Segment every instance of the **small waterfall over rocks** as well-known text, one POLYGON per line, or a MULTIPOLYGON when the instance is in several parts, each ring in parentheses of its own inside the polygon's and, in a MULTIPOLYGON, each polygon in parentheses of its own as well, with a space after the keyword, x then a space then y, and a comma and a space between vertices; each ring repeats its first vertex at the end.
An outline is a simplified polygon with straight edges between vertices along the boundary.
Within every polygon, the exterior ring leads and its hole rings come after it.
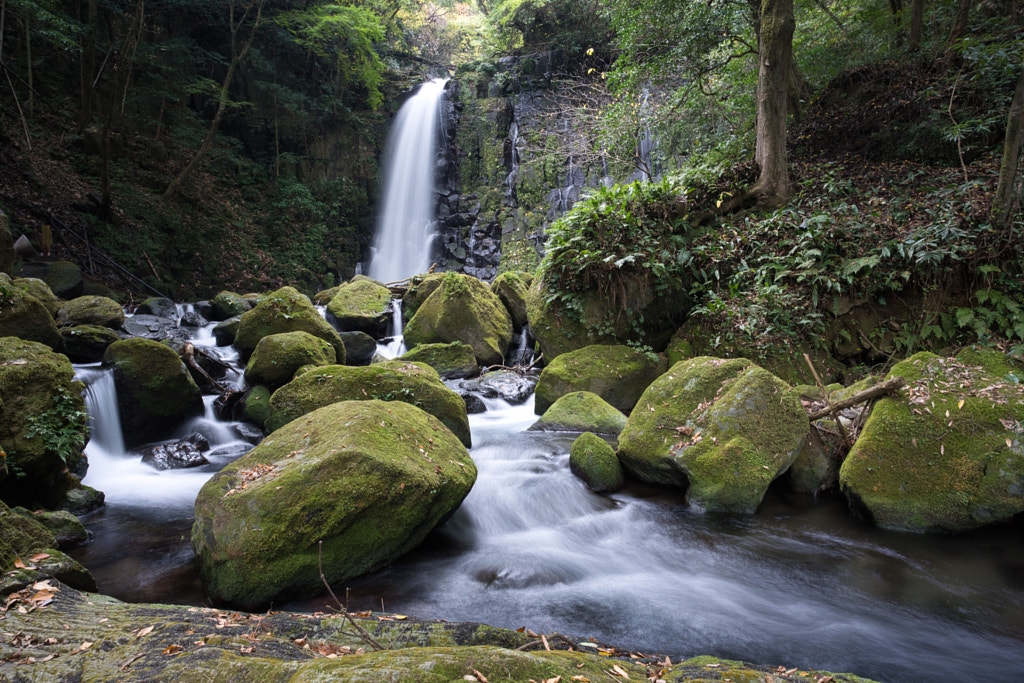
POLYGON ((384 180, 380 203, 380 212, 369 272, 370 277, 383 282, 399 281, 429 270, 436 240, 434 182, 439 164, 438 152, 448 146, 438 144, 438 134, 445 132, 445 126, 439 125, 443 110, 445 79, 433 79, 420 87, 419 91, 401 107, 389 134, 384 164, 384 180))

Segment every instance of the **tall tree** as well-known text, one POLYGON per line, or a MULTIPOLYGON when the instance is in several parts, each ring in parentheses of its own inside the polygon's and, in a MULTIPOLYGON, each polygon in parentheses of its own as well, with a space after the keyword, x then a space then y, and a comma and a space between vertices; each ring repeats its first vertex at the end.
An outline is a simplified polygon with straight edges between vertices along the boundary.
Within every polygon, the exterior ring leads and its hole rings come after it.
POLYGON ((908 46, 911 51, 919 51, 922 38, 923 29, 925 0, 913 0, 910 23, 909 38, 909 44, 908 46))
POLYGON ((265 0, 229 0, 230 62, 222 83, 219 89, 218 106, 206 135, 199 148, 189 162, 167 187, 162 197, 165 200, 172 198, 179 190, 184 181, 196 168, 212 146, 218 130, 228 106, 230 87, 241 64, 245 59, 263 22, 262 12, 265 0))
POLYGON ((795 27, 793 0, 763 0, 761 5, 759 43, 759 63, 756 104, 757 112, 755 160, 759 168, 759 177, 748 193, 756 199, 758 204, 767 207, 783 206, 793 192, 792 184, 789 176, 786 150, 787 108, 792 56, 792 40, 795 27))
POLYGON ((1024 140, 1024 69, 1022 69, 1007 116, 1006 129, 998 185, 992 201, 992 219, 997 228, 1009 228, 1013 221, 1014 214, 1019 207, 1018 182, 1018 166, 1021 147, 1024 140))

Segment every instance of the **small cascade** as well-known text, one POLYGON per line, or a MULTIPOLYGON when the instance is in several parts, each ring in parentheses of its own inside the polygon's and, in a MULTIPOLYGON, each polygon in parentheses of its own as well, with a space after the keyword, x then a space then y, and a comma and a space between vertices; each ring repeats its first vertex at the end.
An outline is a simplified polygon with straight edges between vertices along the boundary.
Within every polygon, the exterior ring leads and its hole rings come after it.
POLYGON ((507 364, 512 367, 529 365, 532 361, 534 356, 533 349, 529 348, 529 340, 531 336, 529 326, 525 325, 520 331, 513 336, 509 349, 507 360, 507 364))
POLYGON ((95 367, 83 367, 77 369, 76 378, 86 384, 85 407, 88 415, 91 436, 89 446, 102 449, 109 453, 124 454, 126 450, 118 411, 117 394, 112 371, 95 367))
POLYGON ((378 353, 387 358, 396 358, 404 354, 407 350, 404 343, 403 332, 404 322, 403 324, 402 304, 401 299, 392 299, 392 316, 388 336, 380 343, 378 343, 378 353))
POLYGON ((381 208, 369 271, 371 277, 382 282, 399 281, 429 270, 433 253, 433 244, 436 239, 434 196, 438 148, 438 135, 446 79, 433 79, 420 87, 419 91, 401 107, 389 134, 385 154, 383 190, 379 204, 381 208))
POLYGON ((505 165, 509 172, 506 177, 504 184, 504 195, 507 205, 514 207, 518 205, 516 194, 516 183, 518 179, 520 163, 520 153, 518 148, 519 142, 519 127, 517 122, 513 119, 509 129, 509 134, 506 140, 505 161, 505 165))

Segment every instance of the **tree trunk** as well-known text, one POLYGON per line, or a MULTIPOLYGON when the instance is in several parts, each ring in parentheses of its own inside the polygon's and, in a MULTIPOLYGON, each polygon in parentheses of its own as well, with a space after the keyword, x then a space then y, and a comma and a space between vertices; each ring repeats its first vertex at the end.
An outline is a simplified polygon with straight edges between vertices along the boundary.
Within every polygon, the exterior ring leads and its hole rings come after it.
POLYGON ((925 0, 913 0, 910 24, 909 37, 909 43, 908 47, 911 52, 917 52, 920 48, 923 30, 925 0))
POLYGON ((949 59, 952 55, 956 43, 965 35, 971 6, 971 0, 958 0, 958 9, 955 21, 946 42, 945 49, 945 58, 949 59))
POLYGON ((261 23, 262 8, 264 0, 255 0, 245 8, 240 20, 235 24, 235 2, 231 3, 229 13, 231 60, 220 90, 217 110, 205 137, 198 150, 186 166, 170 183, 162 196, 163 201, 172 198, 179 190, 184 181, 195 169, 212 146, 218 129, 226 111, 229 98, 229 88, 236 72, 250 49, 261 23), (238 33, 255 5, 256 15, 248 37, 240 50, 238 46, 238 33))
POLYGON ((1008 113, 998 185, 992 201, 992 223, 998 228, 1006 229, 1012 225, 1014 215, 1018 206, 1019 198, 1016 193, 1019 156, 1024 136, 1024 69, 1022 69, 1008 113))
POLYGON ((96 36, 98 29, 98 11, 97 0, 87 0, 86 33, 80 62, 81 98, 79 128, 80 134, 91 124, 94 93, 94 83, 96 67, 96 36))
POLYGON ((793 0, 763 0, 760 19, 759 66, 757 89, 757 114, 755 159, 761 175, 749 192, 756 196, 758 204, 767 207, 778 207, 785 204, 792 192, 786 156, 787 105, 792 55, 792 40, 795 26, 793 0))

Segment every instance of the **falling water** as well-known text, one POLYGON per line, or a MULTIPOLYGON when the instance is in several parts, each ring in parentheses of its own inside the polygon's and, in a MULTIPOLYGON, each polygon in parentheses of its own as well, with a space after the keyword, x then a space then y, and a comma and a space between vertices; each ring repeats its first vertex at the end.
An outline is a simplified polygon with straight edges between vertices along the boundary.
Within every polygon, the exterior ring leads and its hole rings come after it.
POLYGON ((446 79, 434 79, 422 85, 419 91, 402 106, 391 129, 386 146, 383 189, 380 204, 381 208, 369 271, 369 276, 383 282, 395 282, 426 271, 431 265, 432 244, 436 237, 434 226, 434 182, 437 148, 436 140, 446 79))
POLYGON ((403 330, 402 303, 400 299, 392 299, 392 317, 389 330, 388 335, 385 339, 378 343, 378 353, 387 358, 397 358, 406 352, 406 347, 404 343, 403 330))

